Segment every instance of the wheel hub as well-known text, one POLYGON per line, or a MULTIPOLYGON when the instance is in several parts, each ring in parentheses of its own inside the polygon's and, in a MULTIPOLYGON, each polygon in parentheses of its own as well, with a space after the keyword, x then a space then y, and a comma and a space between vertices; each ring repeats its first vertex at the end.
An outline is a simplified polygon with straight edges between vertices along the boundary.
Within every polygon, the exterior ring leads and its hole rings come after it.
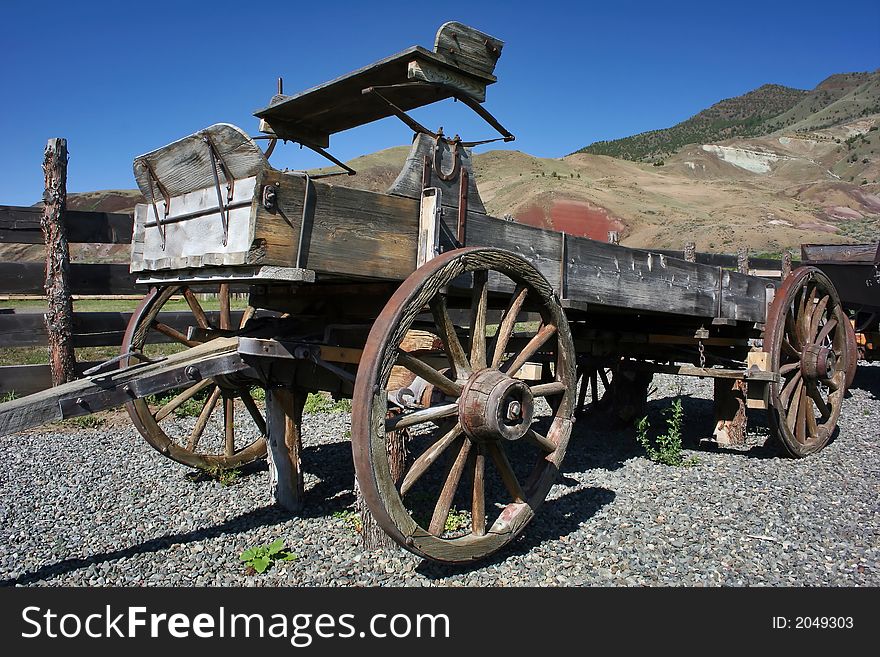
POLYGON ((802 351, 801 366, 803 374, 807 379, 814 380, 830 380, 834 375, 837 359, 837 357, 834 351, 825 346, 813 345, 809 345, 802 351))
POLYGON ((459 419, 466 434, 475 442, 485 442, 501 438, 512 441, 522 438, 531 426, 534 409, 533 397, 529 388, 523 381, 512 378, 496 369, 489 368, 474 373, 465 385, 459 403, 459 419))

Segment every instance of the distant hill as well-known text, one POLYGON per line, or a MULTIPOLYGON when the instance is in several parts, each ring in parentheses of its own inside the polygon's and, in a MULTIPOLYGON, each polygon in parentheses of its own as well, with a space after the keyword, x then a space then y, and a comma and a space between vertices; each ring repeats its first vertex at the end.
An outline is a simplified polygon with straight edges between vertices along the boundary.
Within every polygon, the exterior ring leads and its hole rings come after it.
POLYGON ((761 137, 781 130, 804 132, 825 128, 864 116, 880 112, 880 72, 833 74, 810 91, 796 89, 774 84, 767 84, 740 96, 723 100, 700 112, 687 120, 669 128, 645 132, 621 139, 596 142, 576 152, 606 155, 636 161, 655 161, 668 157, 686 145, 711 143, 738 137, 761 137))

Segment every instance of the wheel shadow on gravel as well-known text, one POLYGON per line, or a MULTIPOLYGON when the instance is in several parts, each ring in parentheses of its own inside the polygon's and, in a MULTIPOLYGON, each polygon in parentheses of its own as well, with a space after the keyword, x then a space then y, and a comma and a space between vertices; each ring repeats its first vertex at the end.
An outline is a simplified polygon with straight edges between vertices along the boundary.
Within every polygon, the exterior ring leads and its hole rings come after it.
POLYGON ((425 560, 416 567, 416 572, 432 580, 439 580, 455 575, 464 574, 491 567, 512 557, 527 554, 546 541, 565 540, 566 536, 575 532, 588 520, 604 507, 613 502, 617 494, 608 489, 599 487, 589 487, 546 501, 539 509, 534 520, 526 528, 519 538, 489 558, 470 564, 442 564, 425 560))
POLYGON ((880 367, 876 366, 860 366, 857 370, 851 389, 858 389, 866 392, 870 394, 873 400, 880 400, 880 367))
POLYGON ((16 578, 0 579, 0 587, 33 584, 55 576, 61 575, 94 565, 143 554, 159 552, 173 546, 242 533, 256 528, 278 524, 290 518, 292 514, 278 507, 272 506, 266 506, 241 514, 216 525, 187 532, 168 534, 151 539, 137 545, 108 552, 99 553, 89 557, 71 558, 43 566, 31 572, 27 572, 16 578))
MULTIPOLYGON (((600 412, 583 416, 576 422, 563 465, 565 471, 581 471, 596 468, 612 471, 622 468, 629 459, 647 456, 644 448, 638 443, 634 426, 627 425, 606 413, 600 412)), ((682 394, 681 399, 684 418, 682 430, 682 448, 698 452, 727 453, 750 458, 766 459, 782 457, 781 449, 772 439, 744 448, 730 448, 718 445, 707 440, 711 436, 714 414, 714 401, 682 394)), ((666 417, 664 412, 671 407, 672 397, 650 400, 645 410, 650 424, 650 435, 655 436, 666 431, 666 417)), ((769 431, 765 412, 749 411, 748 417, 749 435, 753 436, 757 428, 762 435, 769 431)))

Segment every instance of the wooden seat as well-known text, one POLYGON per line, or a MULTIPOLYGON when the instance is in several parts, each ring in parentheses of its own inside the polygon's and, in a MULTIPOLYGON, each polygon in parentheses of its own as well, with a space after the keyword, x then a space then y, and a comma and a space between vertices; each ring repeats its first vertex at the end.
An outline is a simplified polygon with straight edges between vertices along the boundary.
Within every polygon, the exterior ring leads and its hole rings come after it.
POLYGON ((438 30, 433 52, 416 46, 346 75, 293 96, 277 94, 269 106, 254 113, 262 120, 261 129, 280 138, 322 148, 329 147, 329 135, 390 116, 394 113, 388 102, 375 94, 363 93, 365 89, 383 87, 380 91, 383 97, 404 111, 410 110, 458 95, 467 97, 479 103, 484 101, 486 86, 496 81, 493 72, 503 46, 501 41, 460 23, 448 21, 438 30))
POLYGON ((269 165, 264 153, 244 131, 231 124, 220 123, 213 125, 163 147, 135 158, 133 165, 134 173, 138 185, 148 202, 159 202, 168 197, 176 197, 190 192, 215 186, 215 166, 212 161, 211 148, 215 153, 219 181, 226 184, 225 170, 236 181, 254 176, 269 165))

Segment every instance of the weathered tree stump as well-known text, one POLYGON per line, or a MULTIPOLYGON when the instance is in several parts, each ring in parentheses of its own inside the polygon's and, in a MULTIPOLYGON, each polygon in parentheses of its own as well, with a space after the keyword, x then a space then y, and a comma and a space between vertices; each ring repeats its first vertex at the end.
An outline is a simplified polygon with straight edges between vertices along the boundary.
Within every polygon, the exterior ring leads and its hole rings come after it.
POLYGON ((749 252, 748 248, 742 247, 737 250, 737 268, 739 273, 748 274, 749 272, 749 252))
POLYGON ((690 241, 686 242, 684 250, 684 260, 688 262, 696 262, 696 242, 690 241))
POLYGON ((287 510, 294 512, 301 510, 303 504, 304 490, 301 462, 302 445, 301 440, 301 431, 302 415, 306 397, 304 392, 273 388, 266 390, 267 453, 270 478, 270 493, 277 504, 287 510))
MULTIPOLYGON (((394 547, 395 543, 378 524, 371 514, 361 493, 356 480, 355 482, 356 508, 360 517, 362 544, 365 549, 369 550, 384 547, 394 547)), ((397 482, 404 475, 406 463, 406 430, 387 433, 386 448, 389 459, 392 478, 397 482)))
POLYGON ((636 370, 620 366, 615 370, 609 391, 611 400, 610 413, 623 424, 630 425, 636 420, 646 415, 648 390, 653 378, 653 373, 636 370))
POLYGON ((735 380, 716 378, 714 382, 714 398, 715 428, 713 432, 716 442, 720 445, 744 445, 747 429, 746 399, 747 395, 746 383, 741 380, 735 380))
POLYGON ((618 245, 620 242, 620 231, 608 231, 608 242, 612 244, 618 245))
POLYGON ((66 177, 68 156, 66 139, 54 138, 48 141, 44 154, 43 169, 45 177, 44 208, 41 220, 41 226, 46 246, 46 271, 45 288, 47 300, 47 311, 44 317, 47 330, 50 368, 53 384, 58 385, 75 379, 75 357, 72 339, 72 303, 69 284, 70 274, 69 248, 64 217, 66 205, 66 177))
POLYGON ((791 251, 787 250, 782 254, 781 277, 783 280, 788 277, 791 273, 792 269, 792 255, 791 251))

